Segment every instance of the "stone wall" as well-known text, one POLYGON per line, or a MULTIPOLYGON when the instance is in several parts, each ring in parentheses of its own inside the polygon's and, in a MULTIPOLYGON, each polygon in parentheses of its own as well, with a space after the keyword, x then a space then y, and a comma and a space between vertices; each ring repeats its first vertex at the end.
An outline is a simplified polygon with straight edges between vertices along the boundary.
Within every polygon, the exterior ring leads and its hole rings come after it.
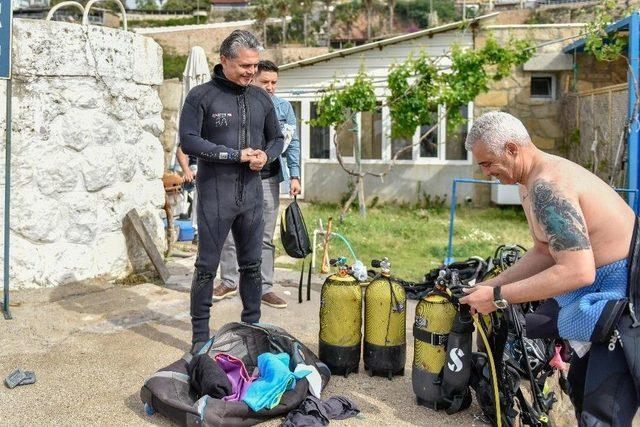
POLYGON ((602 61, 598 61, 593 55, 585 53, 576 54, 577 72, 575 83, 571 78, 571 91, 582 92, 624 83, 627 83, 627 59, 621 58, 612 62, 602 61))
MULTIPOLYGON (((219 47, 221 43, 230 33, 236 29, 248 30, 258 34, 253 27, 252 21, 240 21, 236 22, 157 28, 141 28, 134 30, 138 33, 152 38, 162 46, 165 51, 175 54, 187 55, 192 46, 199 46, 204 49, 210 63, 214 64, 219 62, 219 47)), ((278 64, 284 64, 328 53, 328 48, 322 47, 289 46, 276 49, 267 49, 262 54, 263 58, 272 60, 278 64)))
POLYGON ((165 167, 169 168, 173 161, 172 156, 173 149, 175 145, 178 123, 178 116, 181 106, 180 104, 182 95, 182 84, 178 78, 164 80, 163 84, 159 87, 159 95, 163 106, 162 115, 162 119, 164 120, 165 128, 160 138, 164 150, 165 160, 165 167))
MULTIPOLYGON (((536 146, 547 151, 555 152, 563 139, 563 133, 560 121, 560 100, 564 92, 568 89, 571 73, 566 71, 549 71, 548 74, 554 74, 556 78, 556 96, 554 100, 530 98, 530 88, 531 72, 525 71, 521 65, 507 78, 491 84, 489 92, 481 95, 475 101, 475 115, 479 116, 485 112, 493 110, 500 110, 508 112, 521 119, 527 128, 536 146)), ((507 41, 510 37, 523 38, 529 38, 537 45, 545 42, 579 34, 583 26, 554 26, 521 25, 517 26, 502 26, 488 27, 480 33, 477 40, 481 47, 489 34, 501 41, 507 41)), ((557 54, 562 56, 562 49, 568 42, 548 45, 537 50, 537 55, 557 54)))
MULTIPOLYGON (((563 95, 569 87, 571 73, 567 71, 551 71, 550 74, 554 74, 556 79, 556 96, 554 100, 530 98, 530 91, 531 72, 524 71, 524 67, 520 66, 507 78, 501 81, 490 84, 490 90, 476 98, 475 102, 474 115, 477 117, 488 111, 497 110, 508 112, 521 119, 528 130, 535 145, 548 152, 558 153, 564 138, 564 134, 561 121, 561 100, 563 95)), ((479 46, 483 45, 486 39, 490 35, 501 41, 506 41, 511 37, 531 39, 535 45, 579 34, 583 26, 575 26, 515 25, 513 26, 487 26, 480 31, 476 40, 479 46)), ((485 205, 489 203, 490 197, 490 188, 486 186, 476 186, 474 201, 476 205, 485 205)), ((562 55, 562 48, 570 42, 562 42, 542 47, 537 51, 537 55, 562 55)), ((483 178, 478 169, 475 173, 475 178, 483 178)))
MULTIPOLYGON (((118 278, 149 262, 138 242, 123 231, 123 218, 130 209, 136 208, 149 228, 158 249, 164 250, 164 233, 159 210, 165 201, 161 178, 163 171, 163 150, 158 138, 165 126, 160 115, 162 107, 156 88, 162 81, 162 50, 153 40, 120 30, 51 21, 14 19, 13 28, 13 87, 10 282, 12 288, 50 286, 97 277, 118 278)), ((4 138, 0 138, 0 161, 4 164, 5 151, 4 138)), ((3 127, 5 127, 4 105, 0 105, 3 127)), ((5 184, 3 175, 0 190, 4 194, 5 184)))

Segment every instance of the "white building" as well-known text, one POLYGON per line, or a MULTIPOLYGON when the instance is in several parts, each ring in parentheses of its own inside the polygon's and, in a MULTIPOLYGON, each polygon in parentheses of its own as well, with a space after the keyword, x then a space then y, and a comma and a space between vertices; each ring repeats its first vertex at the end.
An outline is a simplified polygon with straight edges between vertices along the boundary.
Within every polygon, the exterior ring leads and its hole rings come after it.
MULTIPOLYGON (((315 118, 317 101, 321 96, 321 90, 326 88, 337 78, 341 84, 352 82, 360 69, 365 69, 374 82, 377 94, 381 103, 387 93, 387 76, 390 65, 404 61, 412 55, 415 57, 423 52, 434 58, 446 55, 455 44, 465 48, 474 48, 474 36, 479 22, 495 15, 487 15, 471 21, 462 30, 459 22, 383 40, 280 66, 278 95, 290 101, 297 114, 302 145, 302 178, 305 199, 336 202, 347 190, 350 178, 338 165, 333 141, 335 129, 309 126, 308 121, 315 118)), ((470 156, 464 148, 464 141, 473 116, 473 104, 469 103, 462 113, 470 119, 465 126, 452 128, 442 121, 437 132, 402 155, 383 182, 377 178, 368 177, 365 182, 367 198, 377 197, 382 201, 415 202, 419 195, 443 196, 449 193, 454 177, 472 177, 474 169, 470 156)), ((379 171, 386 168, 395 153, 403 147, 419 141, 421 133, 433 125, 428 123, 416 130, 412 141, 392 140, 390 136, 391 122, 388 108, 383 107, 381 113, 360 113, 358 118, 364 170, 379 171)), ((354 133, 340 134, 341 153, 349 165, 353 166, 354 133)), ((472 196, 472 187, 461 188, 461 197, 472 196)), ((447 60, 439 62, 446 67, 447 60)))

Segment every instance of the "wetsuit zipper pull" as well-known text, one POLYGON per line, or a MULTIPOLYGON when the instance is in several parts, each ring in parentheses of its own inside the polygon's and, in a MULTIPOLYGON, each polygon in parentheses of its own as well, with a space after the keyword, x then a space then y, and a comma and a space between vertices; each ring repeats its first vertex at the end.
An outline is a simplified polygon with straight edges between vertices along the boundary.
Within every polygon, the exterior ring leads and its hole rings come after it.
POLYGON ((616 343, 618 342, 620 343, 620 347, 623 348, 623 344, 620 335, 619 331, 616 328, 613 333, 610 339, 610 341, 608 346, 608 350, 610 351, 614 351, 615 349, 616 343))
POLYGON ((629 309, 630 315, 633 321, 633 324, 630 326, 633 328, 640 326, 640 323, 637 318, 635 312, 635 308, 633 302, 630 301, 629 304, 629 309))

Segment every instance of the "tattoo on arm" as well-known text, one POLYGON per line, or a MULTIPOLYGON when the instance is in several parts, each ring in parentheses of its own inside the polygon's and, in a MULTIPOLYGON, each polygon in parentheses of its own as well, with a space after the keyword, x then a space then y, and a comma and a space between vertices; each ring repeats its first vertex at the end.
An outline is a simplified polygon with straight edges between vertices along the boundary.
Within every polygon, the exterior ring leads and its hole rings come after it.
POLYGON ((535 215, 548 237, 550 247, 555 251, 561 251, 565 250, 574 251, 589 249, 590 245, 584 220, 573 204, 561 194, 550 182, 540 180, 533 184, 531 201, 535 215))

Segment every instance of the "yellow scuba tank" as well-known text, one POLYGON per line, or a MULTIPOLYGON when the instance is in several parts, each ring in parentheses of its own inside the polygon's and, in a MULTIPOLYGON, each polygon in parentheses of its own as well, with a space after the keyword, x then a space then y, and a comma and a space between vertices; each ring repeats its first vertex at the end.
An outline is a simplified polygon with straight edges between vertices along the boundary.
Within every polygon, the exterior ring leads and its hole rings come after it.
POLYGON ((414 356, 412 374, 412 385, 419 404, 438 410, 448 407, 448 403, 442 399, 443 395, 441 388, 441 375, 446 359, 447 338, 453 326, 457 311, 455 307, 446 296, 436 293, 430 293, 421 300, 416 307, 415 323, 413 328, 414 342, 414 356))
POLYGON ((364 366, 371 376, 378 374, 390 378, 394 375, 404 375, 404 371, 406 356, 406 294, 403 286, 398 282, 390 277, 390 263, 386 257, 381 261, 372 261, 372 267, 381 269, 381 273, 370 282, 365 291, 365 328, 363 351, 364 366))
POLYGON ((361 351, 362 327, 362 293, 360 285, 356 279, 349 274, 345 257, 330 261, 332 265, 336 265, 339 269, 338 273, 330 276, 325 281, 321 289, 320 312, 319 357, 330 369, 332 374, 348 376, 351 372, 358 372, 361 351))

